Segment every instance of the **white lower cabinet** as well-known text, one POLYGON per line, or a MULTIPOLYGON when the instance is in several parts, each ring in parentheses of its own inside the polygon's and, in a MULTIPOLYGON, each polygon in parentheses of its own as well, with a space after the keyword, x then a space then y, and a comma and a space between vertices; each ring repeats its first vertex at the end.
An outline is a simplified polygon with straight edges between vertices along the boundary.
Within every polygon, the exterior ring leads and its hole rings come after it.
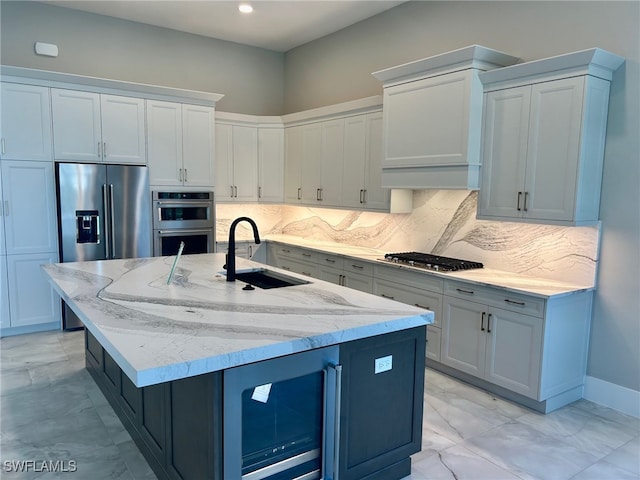
POLYGON ((0 331, 11 326, 10 320, 9 299, 8 287, 7 270, 7 263, 5 255, 0 255, 0 331))
POLYGON ((515 313, 466 300, 445 296, 442 335, 441 362, 457 369, 532 398, 537 398, 539 385, 543 319, 515 313))
POLYGON ((0 241, 0 336, 48 329, 59 328, 61 319, 61 306, 59 297, 54 292, 40 268, 41 264, 58 262, 57 232, 53 166, 51 162, 33 161, 2 161, 1 163, 0 196, 0 233, 4 242, 0 241))
POLYGON ((337 255, 317 253, 318 269, 319 279, 368 293, 373 293, 373 265, 367 262, 359 261, 349 257, 344 257, 337 255))
POLYGON ((442 318, 441 363, 458 371, 533 400, 530 407, 547 412, 581 398, 587 359, 592 301, 592 291, 576 292, 569 295, 544 298, 514 293, 498 288, 483 287, 455 281, 445 281, 442 318))
POLYGON ((426 357, 435 361, 440 361, 441 349, 441 332, 442 298, 443 281, 438 278, 420 273, 389 266, 376 266, 374 276, 374 288, 373 293, 383 297, 429 310, 434 312, 434 323, 427 326, 427 340, 426 357))
POLYGON ((61 308, 59 296, 54 292, 42 271, 41 265, 58 262, 57 253, 46 253, 42 254, 18 255, 7 255, 7 264, 9 292, 10 327, 22 327, 52 323, 60 324, 61 308))

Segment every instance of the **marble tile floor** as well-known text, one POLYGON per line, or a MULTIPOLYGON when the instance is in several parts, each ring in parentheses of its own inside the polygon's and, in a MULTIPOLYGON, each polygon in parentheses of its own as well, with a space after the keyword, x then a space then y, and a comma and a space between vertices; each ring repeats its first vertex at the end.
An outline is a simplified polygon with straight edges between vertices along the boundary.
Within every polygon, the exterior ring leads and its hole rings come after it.
MULTIPOLYGON (((412 474, 404 480, 468 479, 479 480, 524 479, 529 480, 552 479, 611 480, 640 479, 640 420, 583 400, 547 415, 542 415, 499 398, 428 369, 426 375, 425 409, 422 451, 413 457, 412 474)), ((85 369, 82 332, 47 332, 0 339, 0 479, 105 479, 148 480, 156 478, 119 420, 85 369), (11 461, 34 460, 41 471, 14 471, 11 461), (43 460, 62 469, 76 472, 46 472, 42 467, 43 460)))

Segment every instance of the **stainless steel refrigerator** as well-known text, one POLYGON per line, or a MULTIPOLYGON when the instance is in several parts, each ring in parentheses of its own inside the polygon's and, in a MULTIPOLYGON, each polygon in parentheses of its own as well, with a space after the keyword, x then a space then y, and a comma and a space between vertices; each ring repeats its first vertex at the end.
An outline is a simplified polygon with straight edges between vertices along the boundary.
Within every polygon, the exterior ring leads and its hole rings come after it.
MULTIPOLYGON (((147 167, 141 166, 66 163, 56 163, 56 188, 58 200, 60 257, 61 262, 70 262, 125 258, 148 257, 152 255, 152 237, 150 193, 147 167)), ((63 314, 63 329, 68 330, 82 328, 82 323, 69 307, 64 303, 63 314)))

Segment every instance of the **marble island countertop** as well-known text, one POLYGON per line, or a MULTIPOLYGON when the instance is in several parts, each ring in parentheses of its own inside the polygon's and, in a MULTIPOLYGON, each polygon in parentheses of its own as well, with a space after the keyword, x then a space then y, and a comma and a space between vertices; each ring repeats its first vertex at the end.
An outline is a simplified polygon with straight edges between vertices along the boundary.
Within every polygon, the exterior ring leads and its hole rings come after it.
MULTIPOLYGON (((227 282, 223 272, 224 254, 182 255, 171 284, 167 286, 167 278, 175 257, 161 257, 42 265, 43 270, 56 290, 136 386, 140 387, 215 371, 329 345, 433 323, 432 312, 314 279, 308 284, 274 289, 245 291, 243 281, 227 282)), ((237 270, 260 268, 262 264, 237 258, 237 270)), ((281 271, 287 275, 309 280, 305 277, 281 271)))
POLYGON ((320 241, 288 235, 269 235, 264 239, 271 242, 282 243, 363 260, 393 268, 403 269, 435 276, 445 279, 463 281, 471 284, 498 288, 510 292, 531 295, 542 298, 569 295, 595 289, 590 285, 581 285, 554 280, 530 276, 488 268, 477 269, 454 272, 435 272, 411 266, 391 263, 384 260, 385 253, 392 253, 370 248, 325 241, 320 241))

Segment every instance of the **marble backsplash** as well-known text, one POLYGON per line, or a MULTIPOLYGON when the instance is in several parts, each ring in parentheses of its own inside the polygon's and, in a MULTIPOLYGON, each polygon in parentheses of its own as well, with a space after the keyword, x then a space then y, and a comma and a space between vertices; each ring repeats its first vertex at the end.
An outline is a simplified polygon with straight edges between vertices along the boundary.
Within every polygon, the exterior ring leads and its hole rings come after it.
MULTIPOLYGON (((477 192, 453 190, 414 190, 412 214, 392 214, 284 205, 243 204, 217 204, 217 241, 226 240, 230 223, 239 216, 249 216, 255 220, 262 234, 283 234, 379 249, 385 252, 418 251, 482 262, 488 267, 515 273, 587 285, 595 285, 600 230, 599 226, 581 227, 570 227, 476 220, 477 192)), ((252 238, 248 224, 241 223, 236 238, 252 238)))

